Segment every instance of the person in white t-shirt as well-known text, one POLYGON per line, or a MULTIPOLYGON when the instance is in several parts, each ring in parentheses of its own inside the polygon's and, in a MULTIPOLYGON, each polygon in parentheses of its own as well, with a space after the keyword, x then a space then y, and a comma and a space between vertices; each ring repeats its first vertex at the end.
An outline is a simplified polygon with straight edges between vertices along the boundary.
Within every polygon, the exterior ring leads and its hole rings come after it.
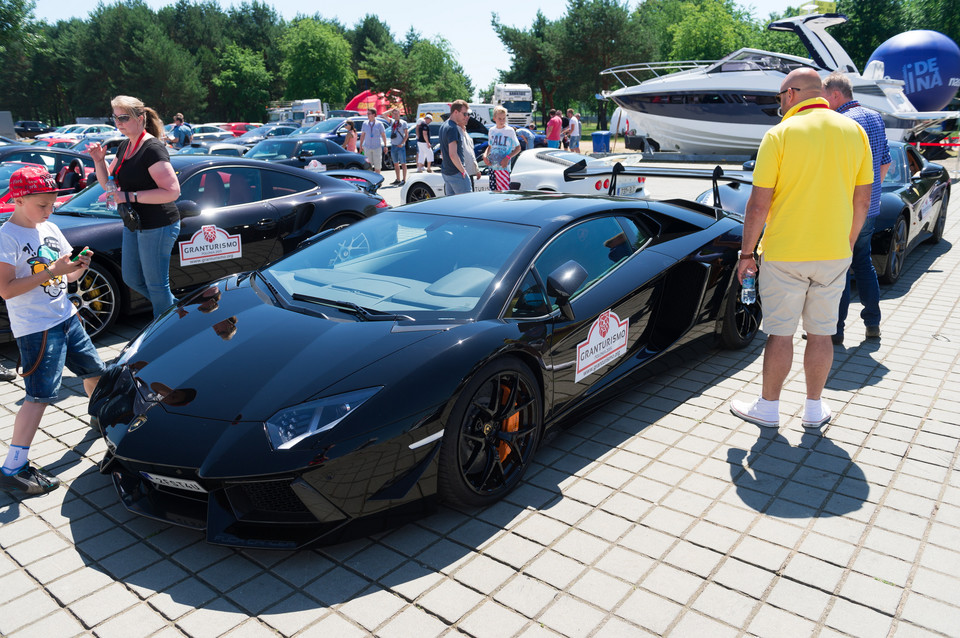
POLYGON ((500 105, 493 109, 493 118, 496 125, 488 130, 488 144, 483 157, 484 164, 491 167, 490 176, 490 190, 495 191, 502 191, 509 190, 512 158, 520 152, 520 144, 515 130, 511 127, 506 125, 507 115, 506 109, 500 105))
POLYGON ((29 463, 29 450, 47 405, 57 399, 64 365, 83 380, 84 389, 89 396, 95 388, 105 366, 78 318, 76 309, 67 295, 67 285, 81 278, 90 264, 92 252, 85 247, 76 258, 71 259, 72 248, 58 227, 49 221, 57 195, 55 178, 41 166, 28 166, 15 171, 10 179, 9 191, 16 207, 9 220, 0 227, 0 295, 5 300, 11 328, 20 351, 26 397, 15 418, 9 449, 0 471, 0 490, 23 495, 45 494, 57 488, 61 481, 29 463))
POLYGON ((580 120, 581 116, 579 113, 574 114, 573 109, 567 109, 567 115, 569 122, 567 128, 563 130, 565 135, 569 135, 569 150, 580 154, 581 124, 580 120))

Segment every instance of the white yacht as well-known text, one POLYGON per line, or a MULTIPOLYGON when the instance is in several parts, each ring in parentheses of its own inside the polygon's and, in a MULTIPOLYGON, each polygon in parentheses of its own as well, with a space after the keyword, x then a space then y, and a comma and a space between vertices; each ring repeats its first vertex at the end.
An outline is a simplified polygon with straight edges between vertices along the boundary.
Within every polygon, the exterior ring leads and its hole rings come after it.
POLYGON ((648 63, 615 67, 602 71, 600 75, 613 75, 624 87, 604 95, 629 112, 631 119, 665 150, 702 154, 755 153, 765 131, 779 122, 777 93, 785 75, 795 68, 812 67, 824 77, 836 69, 850 76, 855 100, 883 115, 889 140, 901 140, 931 124, 957 116, 956 111, 918 112, 903 91, 904 81, 885 78, 882 63, 874 60, 861 75, 845 50, 825 29, 848 20, 843 14, 815 14, 784 19, 770 23, 767 29, 795 32, 806 47, 811 58, 747 48, 739 49, 720 60, 648 63), (656 77, 642 81, 652 73, 656 77))

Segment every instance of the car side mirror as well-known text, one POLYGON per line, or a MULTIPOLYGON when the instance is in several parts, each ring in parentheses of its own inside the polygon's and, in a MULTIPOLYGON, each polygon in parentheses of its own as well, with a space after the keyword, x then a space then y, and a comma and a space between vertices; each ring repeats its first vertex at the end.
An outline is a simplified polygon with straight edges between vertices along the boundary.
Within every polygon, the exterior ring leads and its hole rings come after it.
POLYGON ((182 200, 177 202, 175 202, 181 219, 200 216, 201 210, 199 206, 195 201, 189 200, 182 200))
POLYGON ((573 260, 569 260, 549 274, 547 281, 547 290, 549 295, 556 298, 557 303, 565 317, 570 320, 576 319, 568 301, 583 284, 586 280, 588 275, 586 271, 580 264, 573 260))
POLYGON ((940 177, 943 169, 939 165, 935 164, 928 164, 920 171, 919 175, 921 178, 928 179, 940 177))
POLYGON ((755 168, 756 160, 751 159, 743 163, 742 168, 743 170, 748 171, 753 171, 755 168))

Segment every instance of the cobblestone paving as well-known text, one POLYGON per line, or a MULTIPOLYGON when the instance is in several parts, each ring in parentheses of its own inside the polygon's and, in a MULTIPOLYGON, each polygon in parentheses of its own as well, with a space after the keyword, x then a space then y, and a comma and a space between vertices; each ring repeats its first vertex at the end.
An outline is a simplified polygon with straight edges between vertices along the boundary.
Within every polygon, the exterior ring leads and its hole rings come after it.
MULTIPOLYGON (((110 482, 95 470, 105 448, 89 428, 79 381, 68 377, 69 395, 47 411, 31 456, 63 479, 67 485, 45 497, 20 500, 0 495, 0 635, 17 637, 262 636, 425 638, 444 635, 484 637, 633 637, 960 636, 960 308, 960 251, 950 248, 960 237, 959 197, 953 199, 944 242, 916 249, 899 284, 882 288, 882 342, 861 342, 864 326, 851 322, 824 395, 836 416, 820 435, 802 432, 802 342, 797 334, 794 368, 785 390, 783 425, 773 434, 741 421, 726 411, 731 397, 759 392, 762 338, 745 351, 714 351, 680 360, 676 366, 619 396, 541 448, 523 484, 503 502, 481 511, 447 510, 384 534, 310 552, 241 551, 208 546, 201 534, 134 516, 121 506, 110 482)), ((8 441, 23 390, 20 382, 0 385, 0 440, 8 441)), ((105 360, 111 359, 139 327, 130 321, 97 344, 105 360)), ((0 352, 11 366, 17 351, 7 344, 0 352)))

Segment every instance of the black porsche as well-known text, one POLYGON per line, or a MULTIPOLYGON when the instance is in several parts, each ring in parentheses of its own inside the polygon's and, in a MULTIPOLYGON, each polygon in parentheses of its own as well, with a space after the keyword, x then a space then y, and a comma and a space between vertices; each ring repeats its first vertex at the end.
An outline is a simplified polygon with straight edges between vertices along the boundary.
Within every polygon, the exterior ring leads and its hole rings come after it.
POLYGON ((298 251, 253 273, 228 277, 180 302, 143 330, 101 380, 89 408, 98 419, 108 449, 100 470, 112 477, 124 506, 139 514, 206 531, 208 542, 233 546, 290 548, 334 540, 426 511, 439 499, 467 506, 483 506, 500 498, 518 484, 544 436, 574 409, 598 397, 684 343, 716 335, 724 345, 738 349, 752 342, 760 321, 760 305, 741 306, 734 271, 742 235, 741 218, 695 203, 514 192, 469 194, 412 204, 312 238, 298 251))
MULTIPOLYGON (((181 231, 171 255, 170 270, 171 287, 176 296, 229 274, 258 268, 294 250, 301 241, 327 228, 337 227, 368 217, 388 206, 364 181, 362 186, 323 174, 241 158, 173 155, 170 160, 181 184, 181 231)), ((122 284, 121 265, 122 224, 116 211, 107 209, 103 190, 95 183, 56 209, 51 219, 61 229, 76 251, 88 245, 95 253, 88 273, 69 288, 69 295, 91 337, 110 327, 119 314, 150 310, 149 301, 122 284)), ((0 302, 0 340, 12 340, 5 306, 0 302)), ((341 171, 338 175, 349 179, 350 173, 341 171)), ((367 175, 358 171, 357 180, 367 175)))

